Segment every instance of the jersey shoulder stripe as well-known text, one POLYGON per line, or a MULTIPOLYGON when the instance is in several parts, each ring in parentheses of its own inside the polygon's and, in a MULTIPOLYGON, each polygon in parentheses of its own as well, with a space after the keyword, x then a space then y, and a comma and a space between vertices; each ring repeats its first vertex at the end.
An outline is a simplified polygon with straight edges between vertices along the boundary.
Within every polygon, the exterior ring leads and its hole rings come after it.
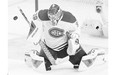
POLYGON ((63 21, 67 22, 72 23, 76 22, 76 18, 69 12, 67 11, 63 11, 63 18, 60 20, 63 21))
MULTIPOLYGON (((76 18, 69 12, 67 11, 63 11, 63 16, 61 20, 62 21, 63 21, 67 22, 72 23, 76 22, 76 18)), ((41 10, 38 12, 38 16, 40 20, 45 21, 51 20, 48 18, 47 11, 48 13, 48 9, 43 9, 45 10, 41 10)))
POLYGON ((38 12, 38 16, 40 20, 44 21, 51 20, 48 18, 47 11, 48 13, 48 9, 43 9, 45 10, 41 10, 38 12))

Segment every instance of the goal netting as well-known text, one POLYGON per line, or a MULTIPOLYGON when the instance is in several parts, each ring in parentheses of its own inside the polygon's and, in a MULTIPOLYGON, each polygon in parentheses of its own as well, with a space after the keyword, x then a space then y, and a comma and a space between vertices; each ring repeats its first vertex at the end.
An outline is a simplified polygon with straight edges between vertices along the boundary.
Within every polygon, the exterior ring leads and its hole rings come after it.
POLYGON ((97 1, 103 2, 104 4, 108 5, 108 0, 64 0, 67 1, 73 1, 82 3, 91 4, 96 4, 97 1))

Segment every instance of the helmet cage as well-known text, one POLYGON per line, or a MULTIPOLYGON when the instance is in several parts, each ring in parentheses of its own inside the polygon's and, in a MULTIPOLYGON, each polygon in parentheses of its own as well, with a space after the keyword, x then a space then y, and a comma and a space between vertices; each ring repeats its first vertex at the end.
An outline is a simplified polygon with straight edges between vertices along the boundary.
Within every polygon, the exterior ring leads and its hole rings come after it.
POLYGON ((48 16, 51 21, 55 20, 59 20, 60 19, 62 15, 62 11, 60 10, 55 14, 49 14, 48 12, 48 16))
POLYGON ((54 24, 57 25, 58 21, 61 19, 63 14, 61 9, 56 5, 56 7, 51 7, 54 5, 52 5, 48 11, 48 17, 52 23, 54 26, 54 24))

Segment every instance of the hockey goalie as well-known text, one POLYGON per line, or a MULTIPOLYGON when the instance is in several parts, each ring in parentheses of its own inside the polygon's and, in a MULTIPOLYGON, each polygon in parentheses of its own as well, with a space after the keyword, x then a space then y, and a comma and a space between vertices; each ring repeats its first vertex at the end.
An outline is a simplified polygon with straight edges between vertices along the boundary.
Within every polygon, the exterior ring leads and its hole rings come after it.
MULTIPOLYGON (((92 66, 90 65, 94 64, 94 62, 98 56, 106 55, 105 54, 105 50, 103 49, 98 49, 96 48, 89 51, 91 52, 87 53, 86 53, 79 42, 79 26, 77 21, 73 14, 70 13, 70 12, 62 10, 57 4, 52 4, 49 9, 40 10, 36 12, 33 16, 33 19, 31 23, 30 31, 28 37, 28 39, 32 39, 33 40, 33 44, 38 46, 38 47, 37 51, 36 49, 29 50, 28 52, 25 52, 25 61, 27 64, 29 66, 37 68, 44 62, 45 63, 45 67, 46 71, 48 71, 52 70, 52 65, 57 65, 56 61, 57 61, 58 58, 64 58, 68 56, 69 56, 69 60, 72 64, 74 69, 82 70, 92 66), (42 59, 43 57, 43 61, 42 59)), ((101 60, 102 61, 104 60, 104 56, 101 60)))

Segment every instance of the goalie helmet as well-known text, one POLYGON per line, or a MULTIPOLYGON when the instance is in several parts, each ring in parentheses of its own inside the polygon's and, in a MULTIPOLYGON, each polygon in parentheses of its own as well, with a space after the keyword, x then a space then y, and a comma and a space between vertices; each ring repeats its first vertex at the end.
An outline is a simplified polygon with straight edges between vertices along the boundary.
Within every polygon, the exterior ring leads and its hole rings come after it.
POLYGON ((52 23, 52 25, 55 25, 53 26, 57 25, 58 21, 62 18, 63 14, 62 10, 60 8, 57 4, 52 4, 49 9, 48 12, 48 16, 52 23))

